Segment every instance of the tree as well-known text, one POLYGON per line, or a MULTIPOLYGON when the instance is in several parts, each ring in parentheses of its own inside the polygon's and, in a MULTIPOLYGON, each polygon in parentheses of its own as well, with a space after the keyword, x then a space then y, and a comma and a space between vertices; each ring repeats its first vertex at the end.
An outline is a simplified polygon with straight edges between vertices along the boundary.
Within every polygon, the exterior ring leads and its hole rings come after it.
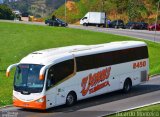
POLYGON ((127 11, 129 19, 129 21, 141 21, 145 19, 145 17, 149 16, 148 15, 148 11, 144 4, 144 2, 140 0, 129 0, 128 3, 127 11))
POLYGON ((0 7, 0 19, 2 19, 13 20, 14 18, 14 14, 13 14, 11 9, 6 5, 1 4, 0 7))
POLYGON ((137 9, 138 7, 139 0, 129 0, 128 3, 128 8, 127 9, 128 13, 129 21, 135 21, 139 15, 139 13, 137 9))
POLYGON ((12 8, 13 9, 21 11, 22 13, 27 12, 28 12, 29 9, 31 5, 31 2, 33 1, 29 0, 20 0, 12 2, 10 2, 7 0, 5 0, 4 3, 5 4, 6 4, 12 8))

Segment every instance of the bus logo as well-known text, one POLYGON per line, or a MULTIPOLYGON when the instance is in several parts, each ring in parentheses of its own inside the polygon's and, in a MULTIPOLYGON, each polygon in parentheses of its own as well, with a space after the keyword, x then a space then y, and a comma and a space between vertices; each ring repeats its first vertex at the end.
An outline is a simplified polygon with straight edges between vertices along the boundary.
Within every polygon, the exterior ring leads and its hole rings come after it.
POLYGON ((81 92, 84 97, 89 91, 89 94, 93 93, 107 86, 110 86, 110 84, 108 80, 106 79, 108 79, 110 75, 111 67, 107 67, 109 68, 106 68, 96 73, 92 74, 92 73, 88 75, 89 76, 83 78, 81 84, 82 90, 81 92))

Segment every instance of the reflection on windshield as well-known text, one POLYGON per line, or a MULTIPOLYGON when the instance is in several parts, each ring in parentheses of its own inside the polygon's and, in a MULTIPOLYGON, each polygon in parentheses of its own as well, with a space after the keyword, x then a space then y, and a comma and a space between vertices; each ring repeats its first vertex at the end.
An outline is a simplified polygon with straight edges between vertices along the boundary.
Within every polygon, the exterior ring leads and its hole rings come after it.
POLYGON ((44 65, 28 64, 21 64, 18 66, 17 67, 14 80, 14 90, 22 92, 22 91, 26 91, 30 93, 37 93, 42 91, 44 83, 44 80, 39 80, 39 74, 40 70, 43 66, 44 65))

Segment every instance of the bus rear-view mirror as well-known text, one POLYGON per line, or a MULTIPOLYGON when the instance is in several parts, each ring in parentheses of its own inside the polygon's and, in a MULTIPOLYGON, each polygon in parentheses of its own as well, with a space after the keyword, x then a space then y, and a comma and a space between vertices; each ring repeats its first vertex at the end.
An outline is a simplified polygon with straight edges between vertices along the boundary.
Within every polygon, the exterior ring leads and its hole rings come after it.
POLYGON ((12 68, 17 66, 19 64, 13 64, 9 66, 6 71, 6 77, 9 77, 10 76, 10 72, 12 68))

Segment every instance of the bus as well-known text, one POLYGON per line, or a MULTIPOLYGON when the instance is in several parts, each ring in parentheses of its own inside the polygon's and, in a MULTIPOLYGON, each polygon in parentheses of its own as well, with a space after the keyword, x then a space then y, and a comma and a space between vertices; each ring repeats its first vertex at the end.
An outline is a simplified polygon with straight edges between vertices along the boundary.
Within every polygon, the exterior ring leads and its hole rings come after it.
POLYGON ((106 93, 121 90, 125 93, 129 92, 133 86, 140 84, 149 80, 149 58, 147 44, 143 42, 139 41, 120 41, 118 42, 114 42, 102 44, 94 45, 78 45, 63 47, 48 49, 34 52, 30 54, 25 57, 18 63, 13 64, 8 67, 6 72, 6 76, 9 77, 11 69, 15 68, 13 92, 13 105, 17 107, 33 109, 37 109, 44 110, 53 107, 65 104, 71 106, 76 103, 76 101, 92 97, 106 93))

